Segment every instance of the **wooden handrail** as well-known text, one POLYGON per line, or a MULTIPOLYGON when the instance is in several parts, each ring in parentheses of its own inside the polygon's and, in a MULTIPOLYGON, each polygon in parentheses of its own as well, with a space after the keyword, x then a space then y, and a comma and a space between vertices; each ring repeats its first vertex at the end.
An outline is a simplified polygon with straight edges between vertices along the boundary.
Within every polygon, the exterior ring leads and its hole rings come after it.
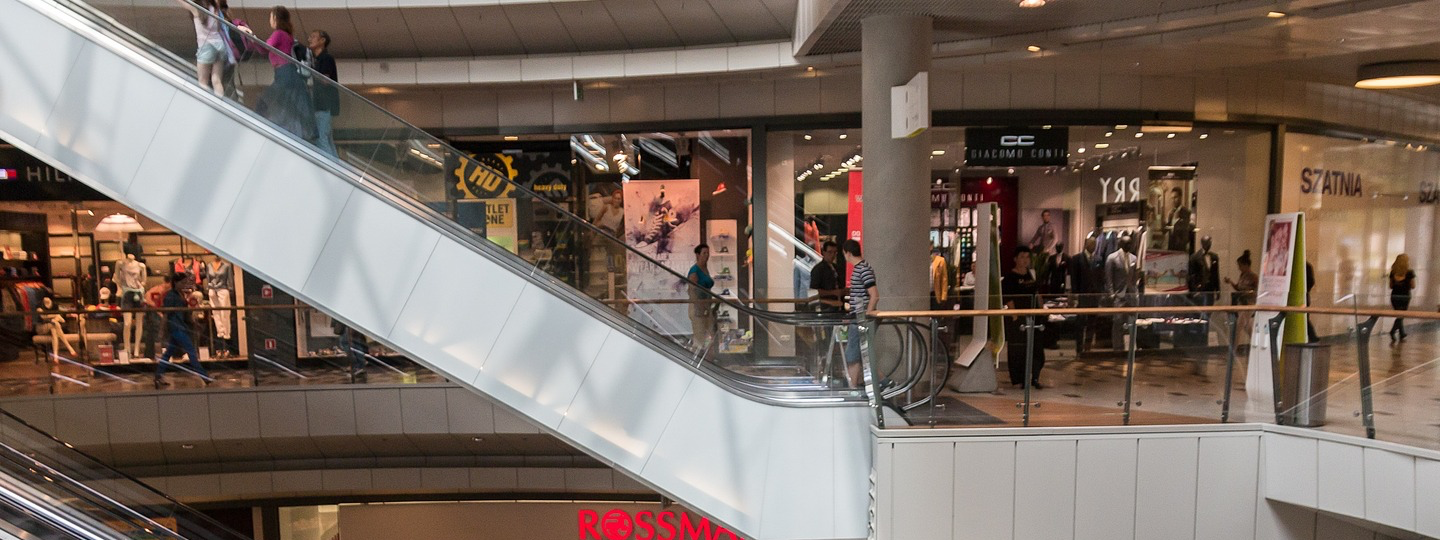
POLYGON ((987 316, 1012 316, 1085 315, 1136 315, 1169 313, 1178 314, 1272 312, 1391 317, 1431 320, 1440 320, 1440 312, 1412 311, 1402 311, 1382 309, 1324 307, 1248 306, 1157 306, 1135 307, 1065 308, 1044 309, 1040 308, 1014 309, 911 311, 870 311, 867 316, 878 319, 919 318, 953 318, 987 316))

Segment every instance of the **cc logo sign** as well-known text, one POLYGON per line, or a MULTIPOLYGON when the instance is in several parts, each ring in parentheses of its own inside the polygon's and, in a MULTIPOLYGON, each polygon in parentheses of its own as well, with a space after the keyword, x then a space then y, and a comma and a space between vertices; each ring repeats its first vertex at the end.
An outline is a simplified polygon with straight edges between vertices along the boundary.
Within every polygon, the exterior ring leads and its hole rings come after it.
POLYGON ((1034 136, 1028 135, 1002 135, 1000 139, 1001 146, 1033 146, 1035 143, 1034 136))

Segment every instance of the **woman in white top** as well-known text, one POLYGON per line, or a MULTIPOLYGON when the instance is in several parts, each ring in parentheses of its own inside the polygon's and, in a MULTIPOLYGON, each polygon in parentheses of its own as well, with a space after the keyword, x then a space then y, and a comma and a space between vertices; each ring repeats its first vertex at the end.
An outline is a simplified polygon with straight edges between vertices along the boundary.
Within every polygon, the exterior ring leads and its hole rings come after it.
POLYGON ((223 64, 226 60, 225 45, 220 32, 224 30, 219 22, 219 10, 214 0, 195 0, 202 9, 198 9, 185 0, 175 0, 191 12, 197 41, 196 63, 198 83, 223 98, 224 93, 223 82, 223 64))

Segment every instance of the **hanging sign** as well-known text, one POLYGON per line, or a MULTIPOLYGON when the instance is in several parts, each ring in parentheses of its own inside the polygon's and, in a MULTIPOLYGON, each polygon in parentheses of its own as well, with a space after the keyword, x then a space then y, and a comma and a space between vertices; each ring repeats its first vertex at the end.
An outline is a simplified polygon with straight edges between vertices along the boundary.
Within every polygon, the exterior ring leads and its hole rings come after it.
POLYGON ((1067 164, 1068 150, 1068 128, 1054 127, 1049 129, 1021 127, 999 128, 966 128, 965 142, 966 146, 965 160, 968 167, 1051 166, 1063 166, 1067 164))
POLYGON ((930 113, 928 72, 919 72, 906 85, 891 87, 891 112, 892 138, 899 139, 915 137, 930 127, 930 113))

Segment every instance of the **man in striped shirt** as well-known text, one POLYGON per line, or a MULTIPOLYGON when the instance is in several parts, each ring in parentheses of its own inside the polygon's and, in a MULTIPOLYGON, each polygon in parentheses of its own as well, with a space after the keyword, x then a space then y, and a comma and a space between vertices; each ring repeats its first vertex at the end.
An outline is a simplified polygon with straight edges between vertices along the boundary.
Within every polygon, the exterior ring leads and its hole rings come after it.
MULTIPOLYGON (((862 319, 866 313, 876 309, 879 298, 876 277, 870 265, 862 257, 861 245, 858 241, 852 239, 844 241, 843 250, 846 261, 853 266, 849 287, 851 311, 857 319, 862 319)), ((861 336, 858 324, 851 324, 848 329, 845 356, 847 375, 850 385, 855 388, 861 387, 863 383, 862 377, 861 336)))

